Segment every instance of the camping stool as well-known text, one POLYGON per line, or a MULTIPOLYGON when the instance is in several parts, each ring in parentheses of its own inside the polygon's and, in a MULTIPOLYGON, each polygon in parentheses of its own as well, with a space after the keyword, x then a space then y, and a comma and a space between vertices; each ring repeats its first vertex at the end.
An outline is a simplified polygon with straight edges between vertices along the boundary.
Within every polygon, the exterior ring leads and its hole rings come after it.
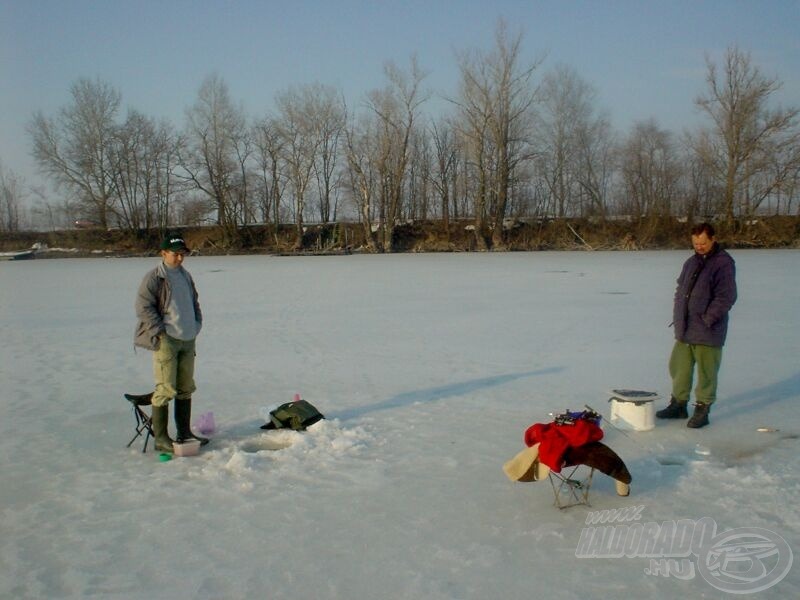
POLYGON ((555 499, 554 503, 559 509, 563 509, 579 505, 583 505, 590 506, 589 499, 589 494, 595 469, 590 467, 588 476, 580 479, 577 470, 586 465, 579 464, 563 469, 561 473, 555 473, 549 470, 548 477, 553 489, 555 499))
POLYGON ((153 436, 152 423, 152 417, 142 408, 146 406, 151 406, 151 401, 153 394, 152 393, 142 395, 124 394, 125 399, 131 403, 132 408, 136 423, 135 427, 136 433, 133 438, 129 441, 126 447, 130 447, 135 440, 145 432, 144 444, 141 452, 145 453, 149 439, 153 436))

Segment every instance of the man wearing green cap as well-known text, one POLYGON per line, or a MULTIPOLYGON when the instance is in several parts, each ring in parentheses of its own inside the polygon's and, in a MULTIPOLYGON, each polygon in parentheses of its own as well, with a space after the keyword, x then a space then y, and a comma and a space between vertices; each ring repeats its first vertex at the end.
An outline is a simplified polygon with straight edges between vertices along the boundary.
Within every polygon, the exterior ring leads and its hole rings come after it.
POLYGON ((208 443, 208 439, 195 436, 190 429, 191 409, 191 395, 196 389, 194 381, 195 340, 202 327, 202 315, 193 278, 182 265, 189 250, 182 236, 175 234, 166 237, 161 244, 161 263, 146 274, 138 290, 135 306, 138 323, 135 335, 134 344, 154 352, 153 357, 155 388, 152 398, 152 420, 155 450, 161 452, 173 452, 173 441, 168 434, 168 403, 175 398, 174 413, 178 443, 195 438, 203 444, 208 443))

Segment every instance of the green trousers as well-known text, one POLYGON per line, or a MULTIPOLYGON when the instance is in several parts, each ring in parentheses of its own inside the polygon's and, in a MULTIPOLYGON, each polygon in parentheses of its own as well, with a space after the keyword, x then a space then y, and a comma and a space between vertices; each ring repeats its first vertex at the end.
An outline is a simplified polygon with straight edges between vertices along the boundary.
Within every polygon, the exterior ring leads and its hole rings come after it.
POLYGON ((173 338, 164 333, 161 336, 158 350, 153 353, 153 360, 155 388, 151 403, 155 406, 165 406, 172 398, 185 399, 190 398, 196 388, 193 376, 195 359, 195 340, 184 341, 173 338))
POLYGON ((688 402, 692 385, 695 366, 697 367, 697 383, 695 389, 695 402, 702 404, 712 404, 716 399, 718 376, 722 355, 722 348, 707 345, 691 344, 676 341, 669 360, 669 372, 672 379, 672 397, 681 402, 688 402))

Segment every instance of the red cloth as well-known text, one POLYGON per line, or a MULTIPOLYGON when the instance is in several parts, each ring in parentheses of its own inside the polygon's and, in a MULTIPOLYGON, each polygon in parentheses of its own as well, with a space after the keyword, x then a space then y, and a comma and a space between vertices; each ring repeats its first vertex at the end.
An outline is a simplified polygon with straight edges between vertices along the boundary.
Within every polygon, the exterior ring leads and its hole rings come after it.
POLYGON ((536 423, 527 429, 524 436, 525 444, 530 447, 539 442, 539 460, 553 471, 557 473, 561 471, 564 453, 571 447, 579 447, 588 443, 598 441, 603 438, 603 431, 598 425, 584 419, 576 419, 573 424, 558 424, 554 422, 546 424, 536 423))

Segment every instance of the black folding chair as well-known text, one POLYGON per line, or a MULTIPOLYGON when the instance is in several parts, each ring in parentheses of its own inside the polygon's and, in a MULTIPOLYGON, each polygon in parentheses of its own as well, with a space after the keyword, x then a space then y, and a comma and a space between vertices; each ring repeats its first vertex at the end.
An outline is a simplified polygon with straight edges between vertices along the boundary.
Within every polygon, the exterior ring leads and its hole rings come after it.
POLYGON ((619 496, 627 496, 630 492, 631 475, 622 459, 610 448, 601 442, 597 441, 577 447, 569 448, 564 455, 564 465, 561 473, 556 474, 551 471, 549 477, 555 496, 555 505, 562 509, 577 505, 585 505, 590 506, 589 494, 595 469, 615 480, 615 488, 619 496))
POLYGON ((558 508, 563 509, 579 505, 585 505, 590 506, 589 499, 589 494, 595 469, 590 467, 587 475, 580 475, 577 471, 586 465, 575 465, 569 467, 568 473, 566 467, 562 473, 549 472, 548 477, 553 489, 555 499, 554 503, 558 508))
POLYGON ((151 406, 152 392, 144 395, 124 394, 125 399, 131 404, 136 423, 136 433, 133 438, 129 441, 126 447, 130 447, 137 438, 145 434, 144 443, 142 453, 146 452, 147 445, 149 440, 153 435, 152 424, 152 416, 142 407, 151 406))

